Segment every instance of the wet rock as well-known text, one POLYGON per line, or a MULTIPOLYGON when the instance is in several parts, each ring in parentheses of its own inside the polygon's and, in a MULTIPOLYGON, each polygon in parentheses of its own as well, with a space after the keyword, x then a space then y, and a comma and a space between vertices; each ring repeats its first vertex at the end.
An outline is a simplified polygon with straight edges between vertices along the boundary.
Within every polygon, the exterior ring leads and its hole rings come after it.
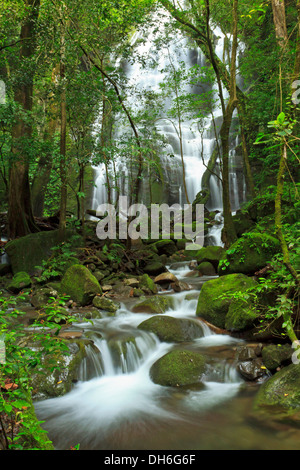
POLYGON ((153 364, 150 370, 150 376, 153 382, 160 385, 165 386, 177 387, 184 386, 191 386, 201 382, 201 379, 205 371, 205 357, 200 353, 194 351, 184 350, 173 350, 165 355, 153 364))
POLYGON ((269 345, 265 346, 262 350, 262 359, 264 364, 268 369, 272 371, 283 365, 287 365, 291 363, 292 353, 293 355, 293 350, 289 344, 282 344, 284 345, 278 344, 277 345, 269 345))
POLYGON ((120 304, 115 302, 110 299, 104 298, 106 297, 95 296, 93 299, 93 305, 97 308, 113 313, 114 313, 120 308, 120 304))
POLYGON ((267 408, 272 409, 271 407, 280 407, 290 413, 300 410, 300 368, 299 364, 291 364, 283 368, 278 372, 277 372, 264 383, 261 386, 254 400, 254 409, 256 411, 267 408))
POLYGON ((266 371, 262 364, 262 360, 258 358, 255 359, 241 362, 237 365, 237 369, 243 378, 249 381, 256 381, 261 378, 265 376, 266 376, 266 371))
POLYGON ((138 328, 146 331, 150 331, 157 335, 161 341, 170 342, 176 342, 191 341, 196 338, 203 336, 203 330, 201 325, 192 320, 186 319, 180 319, 172 317, 165 315, 156 315, 141 323, 138 328))
POLYGON ((132 308, 132 312, 137 313, 152 313, 156 314, 163 313, 170 309, 172 309, 173 305, 173 299, 167 296, 157 295, 158 296, 153 296, 146 299, 138 303, 132 308))
POLYGON ((172 273, 168 272, 165 272, 155 277, 154 282, 157 284, 169 284, 172 282, 178 282, 178 280, 176 276, 172 273))
POLYGON ((187 283, 183 281, 179 281, 178 279, 178 281, 171 283, 170 286, 175 292, 180 292, 188 290, 191 290, 191 286, 187 283))

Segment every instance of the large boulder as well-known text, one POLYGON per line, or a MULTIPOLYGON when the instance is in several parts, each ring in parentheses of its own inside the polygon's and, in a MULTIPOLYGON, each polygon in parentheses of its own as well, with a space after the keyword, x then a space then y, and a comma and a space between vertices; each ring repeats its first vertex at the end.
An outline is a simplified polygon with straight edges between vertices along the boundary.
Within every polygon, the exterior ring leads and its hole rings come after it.
POLYGON ((187 386, 201 383, 201 379, 205 371, 205 357, 199 352, 187 350, 173 350, 162 357, 155 362, 150 369, 150 376, 153 382, 160 385, 176 387, 181 386, 187 386))
POLYGON ((208 262, 212 264, 216 270, 217 270, 219 263, 220 259, 221 259, 225 252, 225 248, 218 246, 208 246, 200 249, 197 253, 195 257, 199 265, 204 262, 208 262))
POLYGON ((245 234, 229 247, 220 260, 218 268, 218 274, 221 275, 236 273, 241 273, 251 275, 267 265, 271 260, 274 255, 280 251, 280 243, 276 238, 266 233, 250 232, 245 234))
POLYGON ((254 400, 254 408, 256 411, 269 409, 274 407, 278 411, 279 407, 289 412, 300 411, 300 364, 291 364, 288 366, 283 368, 278 372, 277 372, 261 386, 254 400))
MULTIPOLYGON (((42 263, 48 259, 52 253, 51 247, 52 248, 60 244, 59 230, 55 230, 51 231, 46 231, 30 234, 26 236, 18 238, 7 243, 5 249, 10 261, 13 274, 20 272, 26 272, 30 274, 36 273, 38 267, 42 266, 42 263)), ((67 238, 69 239, 75 233, 67 230, 67 238)))
POLYGON ((165 239, 163 240, 159 240, 152 245, 150 245, 150 249, 151 248, 160 255, 164 254, 168 256, 170 256, 175 253, 178 250, 174 241, 170 239, 165 239))
POLYGON ((71 299, 81 306, 85 306, 92 302, 93 298, 97 295, 102 294, 102 290, 96 278, 92 274, 89 269, 82 265, 74 265, 67 269, 62 279, 61 284, 61 291, 71 297, 71 299))
POLYGON ((148 313, 159 314, 164 313, 168 310, 172 309, 173 305, 173 300, 171 297, 159 295, 155 295, 157 296, 152 296, 138 303, 132 308, 132 312, 137 313, 148 313))
MULTIPOLYGON (((197 304, 196 315, 202 318, 220 328, 225 328, 226 324, 234 329, 240 329, 245 327, 245 320, 239 319, 239 325, 235 320, 231 311, 227 320, 227 315, 232 302, 236 300, 231 296, 238 292, 242 293, 256 286, 256 281, 249 277, 243 274, 231 274, 206 281, 203 285, 201 289, 197 304)), ((245 308, 243 312, 247 312, 245 308)), ((246 320, 246 324, 248 327, 248 323, 246 320)))
POLYGON ((198 337, 203 337, 203 330, 201 325, 192 320, 186 319, 181 319, 172 317, 165 315, 156 315, 142 322, 138 327, 139 329, 152 332, 157 335, 160 340, 164 342, 177 342, 190 341, 198 337))

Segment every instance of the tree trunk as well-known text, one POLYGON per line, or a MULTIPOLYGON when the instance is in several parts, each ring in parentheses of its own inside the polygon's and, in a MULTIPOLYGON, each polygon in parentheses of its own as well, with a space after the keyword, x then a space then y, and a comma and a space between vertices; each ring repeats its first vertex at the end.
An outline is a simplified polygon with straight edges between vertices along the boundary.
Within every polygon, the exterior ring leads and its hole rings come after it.
POLYGON ((60 206, 59 233, 59 237, 62 242, 65 239, 66 227, 67 197, 67 179, 66 156, 66 128, 67 124, 66 109, 66 97, 65 76, 65 33, 63 24, 61 24, 61 50, 60 69, 61 93, 61 102, 60 106, 61 120, 60 143, 60 175, 61 183, 60 206))
MULTIPOLYGON (((52 168, 52 155, 50 154, 42 154, 39 160, 38 167, 32 183, 31 190, 33 213, 35 217, 43 217, 46 190, 48 185, 52 168)), ((50 97, 49 104, 49 113, 50 115, 49 122, 47 122, 44 136, 44 142, 53 142, 53 138, 57 127, 57 110, 51 99, 54 97, 50 97)), ((52 72, 52 85, 56 82, 59 71, 57 65, 52 72)))
MULTIPOLYGON (((14 238, 26 235, 32 232, 38 231, 34 221, 31 203, 31 198, 29 180, 29 157, 26 148, 30 146, 29 142, 32 136, 32 129, 30 124, 26 123, 26 119, 19 115, 13 128, 12 133, 12 153, 14 157, 10 170, 9 179, 8 229, 10 238, 14 238)), ((27 63, 26 71, 21 69, 19 78, 20 84, 15 91, 14 99, 26 113, 32 111, 32 102, 34 69, 30 61, 33 55, 35 48, 35 27, 39 12, 40 0, 28 0, 29 13, 24 24, 21 26, 20 41, 20 60, 21 64, 27 63)))
POLYGON ((285 3, 284 0, 272 0, 273 22, 274 20, 275 31, 276 37, 280 45, 284 45, 288 41, 288 37, 286 23, 285 7, 285 3))

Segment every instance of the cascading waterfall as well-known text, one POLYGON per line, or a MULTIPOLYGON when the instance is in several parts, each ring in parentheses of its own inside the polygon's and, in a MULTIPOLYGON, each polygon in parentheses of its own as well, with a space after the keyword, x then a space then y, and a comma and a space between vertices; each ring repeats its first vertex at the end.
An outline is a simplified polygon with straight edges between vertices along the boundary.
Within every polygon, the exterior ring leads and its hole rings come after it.
MULTIPOLYGON (((162 342, 152 333, 138 329, 139 324, 153 315, 146 313, 132 313, 129 306, 122 304, 115 317, 109 316, 94 320, 92 325, 87 323, 77 325, 93 342, 79 368, 78 381, 71 392, 61 397, 46 400, 35 403, 35 407, 38 418, 45 421, 45 427, 57 449, 66 449, 79 442, 82 449, 172 449, 185 448, 187 436, 192 447, 196 445, 199 438, 197 434, 193 437, 196 428, 202 434, 204 425, 213 409, 237 395, 243 382, 236 372, 235 364, 225 359, 216 358, 210 351, 220 347, 225 351, 237 346, 241 341, 225 335, 216 334, 202 322, 202 334, 193 340, 185 343, 183 347, 201 351, 208 359, 203 388, 180 390, 155 384, 150 377, 150 369, 153 363, 165 354, 180 345, 162 342)), ((164 315, 195 320, 195 313, 199 283, 204 282, 202 278, 191 279, 186 276, 189 270, 187 263, 170 269, 179 278, 190 282, 191 290, 173 294, 173 307, 164 315)))
MULTIPOLYGON (((157 130, 167 141, 165 148, 161 152, 160 157, 161 177, 158 181, 160 188, 159 195, 155 195, 154 201, 150 201, 149 177, 143 178, 140 202, 147 204, 151 202, 183 205, 186 201, 183 179, 183 172, 178 135, 178 122, 169 119, 166 113, 171 104, 175 92, 171 93, 162 110, 161 115, 155 124, 157 130)), ((158 50, 158 55, 156 67, 142 66, 140 61, 122 63, 128 81, 128 85, 142 93, 143 90, 155 92, 159 92, 161 83, 166 79, 165 69, 170 65, 170 57, 175 70, 179 70, 184 62, 187 70, 196 65, 203 67, 207 62, 201 51, 191 48, 186 39, 178 31, 169 46, 158 50)), ((182 120, 183 150, 186 188, 189 200, 192 203, 201 188, 201 180, 212 152, 216 144, 216 138, 212 115, 207 115, 200 133, 197 126, 193 120, 182 120)), ((230 156, 230 187, 233 210, 236 211, 246 199, 245 184, 240 156, 237 150, 238 140, 234 136, 230 156)), ((156 52, 155 42, 159 34, 154 26, 150 26, 148 33, 147 41, 138 41, 143 38, 138 31, 131 42, 136 45, 136 52, 138 56, 143 58, 145 62, 154 56, 156 52)), ((106 176, 104 165, 95 168, 96 175, 93 202, 93 209, 97 209, 98 205, 107 202, 106 176)), ((115 164, 117 168, 119 192, 114 192, 113 202, 118 195, 128 195, 129 187, 129 180, 128 164, 121 158, 116 158, 115 164)), ((222 189, 216 177, 212 175, 210 179, 211 196, 206 207, 210 210, 222 211, 222 189)), ((224 35, 219 29, 215 29, 216 40, 215 45, 216 54, 223 60, 224 35)), ((207 85, 200 84, 196 85, 189 85, 185 87, 187 93, 201 93, 201 89, 207 89, 207 85)), ((217 102, 213 111, 215 124, 219 127, 222 120, 221 109, 217 102)), ((161 16, 157 14, 157 20, 163 29, 168 21, 168 16, 161 16)), ((131 98, 127 100, 136 110, 139 106, 138 97, 133 103, 131 98)), ((214 100, 218 101, 218 90, 215 83, 212 89, 214 93, 214 100)), ((220 237, 211 236, 212 240, 220 242, 220 237)), ((229 96, 225 88, 223 91, 225 99, 229 96)), ((118 123, 118 136, 123 132, 118 123)), ((110 168, 112 174, 114 169, 110 168)))

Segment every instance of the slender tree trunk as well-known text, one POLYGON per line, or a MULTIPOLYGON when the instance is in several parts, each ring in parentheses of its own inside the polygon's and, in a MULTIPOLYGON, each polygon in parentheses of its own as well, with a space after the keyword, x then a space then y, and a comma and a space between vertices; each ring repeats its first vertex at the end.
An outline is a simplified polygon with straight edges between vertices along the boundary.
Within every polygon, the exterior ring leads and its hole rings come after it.
MULTIPOLYGON (((9 236, 13 238, 26 235, 30 233, 38 230, 35 224, 32 210, 29 180, 29 158, 26 149, 32 136, 32 126, 26 122, 22 116, 18 116, 12 131, 13 144, 12 145, 12 152, 14 159, 10 169, 9 180, 9 191, 8 226, 9 236)), ((39 12, 40 0, 28 0, 29 13, 25 23, 21 26, 20 41, 20 57, 21 65, 27 64, 27 68, 20 71, 19 83, 18 87, 15 91, 15 100, 21 107, 25 113, 32 110, 33 81, 34 71, 33 64, 29 62, 33 55, 35 48, 35 27, 39 12)))
MULTIPOLYGON (((43 216, 46 191, 49 181, 53 163, 51 153, 45 153, 47 154, 42 154, 39 160, 38 167, 31 186, 32 204, 34 216, 39 217, 43 216)), ((53 97, 52 95, 48 103, 50 118, 46 125, 44 136, 44 142, 53 142, 53 140, 57 126, 57 109, 51 100, 53 97)), ((56 83, 58 72, 59 74, 58 67, 55 67, 52 72, 52 84, 56 83)))
POLYGON ((237 45, 237 34, 238 12, 238 0, 233 0, 233 12, 232 18, 233 24, 232 37, 233 35, 232 43, 230 73, 230 77, 229 100, 223 118, 223 125, 220 134, 222 149, 222 177, 223 199, 223 215, 224 219, 223 238, 225 248, 228 248, 237 238, 232 218, 231 206, 229 188, 229 138, 233 112, 238 103, 236 89, 236 67, 237 45))
POLYGON ((65 240, 66 226, 67 198, 67 176, 66 153, 66 128, 67 124, 66 101, 65 73, 65 35, 64 26, 65 25, 61 24, 61 48, 60 71, 61 93, 61 101, 60 108, 61 120, 60 143, 60 174, 61 184, 60 207, 59 232, 60 240, 65 240))

